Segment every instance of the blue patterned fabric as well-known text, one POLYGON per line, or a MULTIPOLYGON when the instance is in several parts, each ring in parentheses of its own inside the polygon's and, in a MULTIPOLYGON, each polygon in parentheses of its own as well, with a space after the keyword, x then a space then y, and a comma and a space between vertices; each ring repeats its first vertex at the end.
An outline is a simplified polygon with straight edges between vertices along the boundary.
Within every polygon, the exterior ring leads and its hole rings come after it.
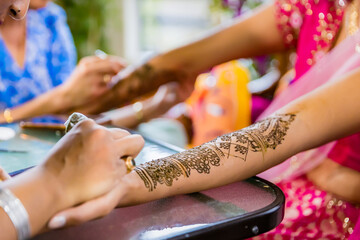
POLYGON ((66 16, 65 11, 54 3, 49 3, 45 8, 37 10, 29 10, 27 17, 27 32, 25 62, 24 68, 19 67, 7 49, 0 34, 0 110, 16 106, 28 101, 46 92, 64 82, 72 72, 76 65, 76 51, 71 33, 66 21, 66 16))

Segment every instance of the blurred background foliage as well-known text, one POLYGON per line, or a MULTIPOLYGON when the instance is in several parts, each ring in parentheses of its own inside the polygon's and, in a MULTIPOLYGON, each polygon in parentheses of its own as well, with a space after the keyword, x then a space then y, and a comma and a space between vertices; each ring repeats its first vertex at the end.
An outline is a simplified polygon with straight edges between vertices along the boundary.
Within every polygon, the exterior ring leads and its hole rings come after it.
POLYGON ((111 51, 111 45, 112 43, 109 34, 111 32, 110 28, 121 30, 122 20, 121 16, 119 16, 120 6, 119 1, 115 0, 56 0, 55 2, 64 8, 67 14, 68 23, 73 34, 79 58, 93 54, 96 49, 101 49, 107 52, 111 51), (110 22, 111 19, 115 20, 110 22))
MULTIPOLYGON (((55 2, 64 8, 67 13, 68 23, 72 32, 77 49, 79 59, 85 56, 92 55, 96 49, 100 49, 110 54, 124 56, 124 52, 130 47, 129 44, 137 44, 144 45, 144 39, 139 39, 139 44, 133 40, 130 42, 124 42, 124 35, 129 33, 124 32, 124 24, 131 26, 135 24, 134 22, 124 22, 123 18, 124 12, 128 9, 123 9, 126 1, 132 1, 137 2, 138 16, 136 16, 143 24, 137 28, 134 25, 133 31, 145 32, 140 38, 146 38, 153 39, 159 38, 156 31, 160 23, 156 22, 154 15, 157 10, 151 8, 162 2, 170 2, 175 0, 80 0, 55 0, 55 2)), ((220 24, 230 19, 235 16, 241 15, 242 12, 258 6, 263 0, 200 0, 208 3, 207 4, 210 13, 209 20, 209 26, 220 24)), ((192 0, 182 0, 185 1, 194 1, 192 0)), ((183 12, 186 13, 186 8, 183 12)))

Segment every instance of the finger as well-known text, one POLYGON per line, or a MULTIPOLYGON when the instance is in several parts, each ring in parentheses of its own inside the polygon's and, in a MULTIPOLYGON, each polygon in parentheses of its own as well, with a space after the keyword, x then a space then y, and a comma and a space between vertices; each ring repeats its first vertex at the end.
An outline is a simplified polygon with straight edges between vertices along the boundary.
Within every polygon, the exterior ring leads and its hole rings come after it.
POLYGON ((107 59, 108 57, 110 60, 119 62, 119 64, 121 64, 124 68, 128 66, 129 64, 126 60, 118 56, 108 55, 107 59))
POLYGON ((2 168, 0 166, 0 181, 4 181, 11 178, 9 174, 2 168))
POLYGON ((122 67, 121 68, 120 70, 126 68, 128 66, 128 62, 124 59, 120 57, 116 56, 108 55, 107 56, 103 58, 98 56, 96 56, 98 61, 104 60, 113 62, 119 64, 117 65, 122 67))
MULTIPOLYGON (((80 129, 81 132, 88 132, 92 130, 96 127, 95 121, 83 115, 84 117, 81 119, 81 115, 78 114, 80 117, 77 117, 80 119, 75 118, 73 121, 73 125, 72 129, 76 129, 80 129)), ((74 131, 76 130, 72 130, 74 131)))
POLYGON ((91 220, 103 217, 110 213, 116 206, 118 201, 118 193, 115 188, 114 190, 100 197, 86 202, 82 204, 72 208, 67 209, 58 213, 52 217, 48 224, 48 229, 54 229, 61 228, 67 226, 77 225, 91 220))
POLYGON ((112 119, 111 118, 110 116, 102 116, 96 119, 95 120, 96 123, 100 125, 104 125, 111 124, 112 119))
POLYGON ((123 138, 130 135, 131 134, 127 131, 123 129, 117 128, 111 128, 110 130, 113 137, 114 140, 115 138, 115 140, 123 138))
POLYGON ((95 62, 100 62, 102 59, 96 56, 85 56, 87 57, 82 57, 84 58, 80 59, 79 64, 89 64, 95 62))
POLYGON ((127 156, 131 156, 134 158, 137 156, 143 147, 145 142, 143 138, 139 135, 135 134, 129 136, 121 138, 122 139, 117 140, 117 144, 118 148, 117 149, 120 156, 120 157, 127 156))
POLYGON ((106 60, 102 60, 95 62, 89 63, 88 68, 92 73, 97 73, 102 75, 107 74, 115 75, 116 74, 122 69, 123 69, 123 67, 119 62, 105 59, 106 60))

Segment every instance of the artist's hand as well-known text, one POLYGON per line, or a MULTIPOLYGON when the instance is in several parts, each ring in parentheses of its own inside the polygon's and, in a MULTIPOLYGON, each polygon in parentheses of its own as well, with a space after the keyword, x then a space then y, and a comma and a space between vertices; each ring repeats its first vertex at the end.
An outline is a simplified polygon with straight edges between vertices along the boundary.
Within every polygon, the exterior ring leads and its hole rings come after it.
MULTIPOLYGON (((186 72, 185 69, 179 68, 172 66, 168 66, 162 63, 152 62, 152 59, 150 62, 141 66, 122 78, 112 89, 101 97, 98 101, 94 101, 90 104, 81 107, 75 110, 81 112, 96 114, 121 106, 128 102, 153 91, 154 91, 166 83, 175 82, 179 83, 179 89, 184 92, 184 86, 188 89, 189 85, 192 89, 196 76, 194 74, 186 72)), ((190 91, 186 90, 187 94, 190 91)))
MULTIPOLYGON (((135 157, 140 151, 143 146, 144 141, 140 135, 131 135, 126 131, 118 129, 110 129, 97 125, 91 120, 84 120, 78 124, 65 136, 60 141, 54 148, 43 167, 56 184, 54 186, 61 190, 61 205, 58 210, 63 209, 83 203, 100 197, 104 197, 116 187, 122 176, 126 174, 126 168, 123 160, 119 159, 124 156, 130 156, 135 157)), ((64 221, 58 218, 51 222, 49 226, 61 226, 64 221)))
POLYGON ((99 98, 106 93, 109 89, 108 84, 111 80, 113 76, 117 74, 124 66, 123 62, 114 57, 101 58, 94 56, 90 56, 82 59, 70 77, 61 87, 64 93, 64 102, 72 109, 79 106, 84 105, 99 98))
POLYGON ((4 181, 8 179, 10 179, 10 177, 8 173, 0 166, 0 181, 4 181))
POLYGON ((103 217, 109 214, 113 209, 117 207, 119 200, 124 193, 123 187, 127 188, 124 183, 119 183, 116 187, 106 194, 101 196, 102 197, 95 198, 77 206, 66 209, 58 213, 49 221, 48 228, 54 229, 77 225, 96 219, 103 217))

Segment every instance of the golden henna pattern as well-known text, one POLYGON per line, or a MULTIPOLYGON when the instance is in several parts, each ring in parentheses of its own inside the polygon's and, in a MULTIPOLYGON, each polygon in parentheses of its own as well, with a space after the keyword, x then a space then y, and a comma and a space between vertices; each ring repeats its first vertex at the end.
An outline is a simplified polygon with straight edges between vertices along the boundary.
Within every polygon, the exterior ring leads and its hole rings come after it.
POLYGON ((191 173, 191 170, 195 170, 199 173, 209 174, 212 167, 220 166, 220 160, 224 158, 234 157, 246 161, 249 150, 253 152, 265 152, 269 148, 274 149, 281 144, 285 137, 290 125, 295 120, 296 114, 280 114, 265 119, 239 131, 221 136, 212 141, 195 148, 160 159, 145 163, 135 168, 134 170, 144 182, 145 186, 151 191, 155 190, 158 184, 164 184, 168 186, 172 186, 174 180, 178 180, 180 176, 189 177, 191 173))
POLYGON ((220 166, 220 159, 217 153, 213 150, 205 145, 201 145, 190 150, 175 154, 168 157, 148 162, 139 166, 134 169, 144 182, 146 187, 152 192, 156 188, 157 184, 165 184, 168 186, 172 186, 174 180, 177 180, 181 176, 189 177, 192 169, 196 170, 199 173, 204 173, 209 174, 211 166, 220 166))
POLYGON ((268 148, 275 149, 283 141, 290 124, 295 118, 295 114, 284 114, 280 115, 277 115, 267 118, 239 131, 224 135, 212 141, 212 142, 216 147, 217 151, 228 158, 231 156, 234 157, 239 158, 245 161, 249 150, 253 152, 261 152, 265 153, 268 148))

